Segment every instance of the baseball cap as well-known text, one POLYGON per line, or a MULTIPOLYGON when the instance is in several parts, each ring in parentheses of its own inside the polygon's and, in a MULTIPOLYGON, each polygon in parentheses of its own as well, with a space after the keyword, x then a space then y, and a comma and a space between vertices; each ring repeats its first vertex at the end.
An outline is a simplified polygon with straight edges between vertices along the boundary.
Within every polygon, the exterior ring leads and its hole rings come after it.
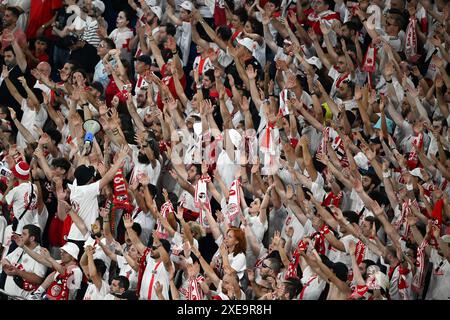
POLYGON ((28 180, 29 178, 30 167, 29 166, 25 161, 21 161, 15 165, 16 166, 12 168, 12 172, 15 177, 21 180, 28 180))
POLYGON ((180 7, 188 11, 192 11, 194 7, 192 3, 193 2, 188 1, 184 1, 184 2, 180 4, 180 7))
POLYGON ((158 6, 151 6, 150 8, 153 13, 159 18, 157 19, 161 19, 162 13, 162 9, 158 6))
POLYGON ((76 169, 74 173, 74 175, 77 181, 77 185, 82 186, 80 185, 85 185, 89 180, 93 178, 95 174, 95 170, 93 166, 79 165, 76 169))
POLYGON ((239 44, 245 47, 251 52, 253 52, 255 48, 255 43, 252 39, 248 38, 238 39, 238 44, 239 44))
MULTIPOLYGON (((387 117, 385 117, 386 121, 386 123, 388 130, 389 134, 393 134, 394 128, 394 122, 390 119, 387 117)), ((374 126, 373 128, 376 129, 381 129, 381 117, 380 117, 377 122, 374 126)))
POLYGON ((156 0, 145 0, 146 5, 150 7, 156 6, 157 5, 156 0))
POLYGON ((140 61, 146 64, 147 65, 151 66, 152 65, 152 61, 150 56, 146 55, 142 55, 137 58, 136 57, 136 61, 140 61))
POLYGON ((105 9, 105 3, 104 5, 103 1, 98 0, 94 0, 92 3, 93 6, 99 10, 101 14, 104 13, 105 9))
POLYGON ((77 245, 71 242, 67 242, 62 248, 61 246, 61 250, 63 250, 66 252, 76 260, 78 260, 79 248, 77 245))
POLYGON ((419 178, 423 180, 423 176, 420 168, 416 168, 408 172, 411 174, 411 175, 419 178))
POLYGON ((310 65, 314 65, 315 66, 319 69, 323 68, 322 67, 322 64, 321 60, 317 57, 315 56, 313 56, 307 59, 305 59, 310 65))

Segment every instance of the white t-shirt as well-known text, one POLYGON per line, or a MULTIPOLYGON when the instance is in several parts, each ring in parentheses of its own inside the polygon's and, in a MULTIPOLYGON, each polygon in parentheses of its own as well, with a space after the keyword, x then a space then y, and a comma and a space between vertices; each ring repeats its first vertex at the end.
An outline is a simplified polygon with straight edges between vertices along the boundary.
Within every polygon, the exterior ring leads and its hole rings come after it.
MULTIPOLYGON (((30 200, 31 183, 27 182, 21 184, 14 188, 6 195, 5 199, 7 204, 10 205, 12 204, 13 212, 16 218, 19 219, 28 205, 30 200)), ((34 223, 35 216, 38 212, 37 207, 37 188, 35 184, 33 184, 33 194, 32 201, 27 211, 19 221, 16 232, 17 234, 21 234, 22 230, 25 225, 34 223)))
POLYGON ((137 286, 138 280, 138 273, 129 265, 127 261, 123 256, 119 255, 117 255, 117 264, 120 270, 120 271, 119 275, 127 277, 129 281, 130 285, 129 290, 135 290, 137 286))
MULTIPOLYGON (((36 261, 30 256, 24 252, 22 248, 17 248, 12 252, 5 257, 11 264, 20 269, 33 273, 42 278, 44 278, 46 271, 46 267, 36 261)), ((18 287, 14 281, 12 276, 7 276, 5 284, 5 292, 10 295, 24 297, 22 298, 27 298, 31 291, 26 291, 18 287)), ((39 253, 41 248, 38 244, 33 250, 34 252, 39 253)))
POLYGON ((327 282, 315 274, 313 274, 311 269, 308 265, 304 271, 301 280, 303 287, 302 291, 299 296, 299 299, 304 300, 318 300, 323 290, 324 290, 327 282))
MULTIPOLYGON (((97 197, 100 193, 99 186, 99 181, 92 183, 88 185, 81 186, 77 186, 76 179, 73 184, 68 184, 69 189, 71 190, 70 199, 72 207, 78 214, 85 224, 88 229, 91 225, 95 223, 95 220, 98 216, 98 206, 97 197)), ((68 239, 80 241, 81 240, 85 240, 85 237, 76 226, 73 222, 68 236, 68 239)))
POLYGON ((163 289, 162 293, 166 301, 169 299, 169 287, 170 283, 169 278, 169 274, 164 265, 163 261, 157 261, 153 258, 152 258, 150 252, 145 259, 147 263, 142 279, 139 295, 139 300, 159 300, 156 291, 156 283, 158 282, 162 285, 163 289))
POLYGON ((450 264, 447 259, 439 255, 435 249, 431 249, 430 260, 433 264, 433 268, 431 277, 430 282, 426 296, 426 300, 450 300, 450 264))
POLYGON ((110 286, 108 284, 105 280, 102 280, 102 285, 99 291, 96 286, 93 283, 89 283, 85 294, 83 300, 104 300, 110 290, 110 286))
MULTIPOLYGON (((35 126, 42 128, 47 119, 48 115, 46 109, 41 107, 37 113, 34 109, 30 109, 27 104, 27 99, 23 99, 21 103, 21 107, 23 111, 22 119, 21 120, 21 124, 25 126, 36 140, 39 138, 39 134, 37 130, 33 127, 35 126)), ((20 132, 18 132, 16 142, 19 147, 26 148, 27 144, 26 140, 20 132)))
POLYGON ((131 61, 131 41, 134 35, 132 30, 131 29, 127 29, 122 31, 119 31, 119 29, 114 29, 109 36, 109 38, 113 40, 117 49, 121 50, 121 57, 126 60, 131 61))
POLYGON ((335 93, 336 95, 338 81, 353 80, 350 73, 346 77, 345 74, 341 73, 335 69, 334 65, 329 71, 328 76, 329 76, 334 80, 333 83, 330 93, 330 97, 333 99, 335 98, 335 93))
MULTIPOLYGON (((235 256, 234 253, 229 253, 228 256, 228 260, 231 267, 236 271, 239 278, 240 279, 242 278, 246 269, 246 257, 244 253, 239 253, 235 256)), ((222 267, 220 252, 220 248, 214 255, 212 259, 221 269, 222 267)), ((223 236, 221 235, 216 241, 215 239, 216 244, 220 247, 223 241, 223 236)))
POLYGON ((132 173, 130 181, 132 185, 135 180, 139 180, 142 174, 146 173, 150 180, 150 184, 157 185, 158 180, 161 170, 161 164, 157 159, 154 169, 151 163, 149 164, 143 164, 138 162, 139 151, 135 145, 129 145, 133 152, 133 163, 134 167, 132 173))

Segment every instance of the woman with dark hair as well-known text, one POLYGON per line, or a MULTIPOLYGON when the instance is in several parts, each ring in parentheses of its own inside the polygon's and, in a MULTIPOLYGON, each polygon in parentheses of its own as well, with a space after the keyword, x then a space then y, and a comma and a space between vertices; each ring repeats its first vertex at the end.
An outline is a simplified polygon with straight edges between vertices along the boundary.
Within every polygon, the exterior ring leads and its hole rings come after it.
POLYGON ((262 66, 264 66, 266 61, 266 45, 264 39, 261 35, 264 35, 263 27, 262 23, 255 18, 249 17, 249 19, 245 22, 243 35, 248 38, 249 38, 255 41, 256 45, 254 52, 255 57, 262 66))
POLYGON ((121 57, 129 62, 131 62, 132 57, 131 52, 130 44, 134 34, 132 30, 129 26, 130 24, 130 13, 126 11, 120 11, 118 15, 116 20, 116 24, 117 28, 112 31, 108 37, 106 34, 106 28, 100 28, 99 31, 101 38, 109 38, 113 40, 116 46, 120 51, 121 57))

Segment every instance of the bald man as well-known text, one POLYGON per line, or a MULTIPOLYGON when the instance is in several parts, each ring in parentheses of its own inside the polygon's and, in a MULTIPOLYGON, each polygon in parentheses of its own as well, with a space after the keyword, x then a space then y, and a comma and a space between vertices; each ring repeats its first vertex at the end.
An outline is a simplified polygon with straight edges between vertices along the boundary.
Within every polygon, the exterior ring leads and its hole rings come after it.
MULTIPOLYGON (((41 62, 37 65, 36 69, 45 77, 49 78, 51 73, 51 65, 47 62, 41 62)), ((37 80, 34 86, 34 88, 37 88, 42 90, 44 94, 50 95, 51 89, 39 80, 37 80)))

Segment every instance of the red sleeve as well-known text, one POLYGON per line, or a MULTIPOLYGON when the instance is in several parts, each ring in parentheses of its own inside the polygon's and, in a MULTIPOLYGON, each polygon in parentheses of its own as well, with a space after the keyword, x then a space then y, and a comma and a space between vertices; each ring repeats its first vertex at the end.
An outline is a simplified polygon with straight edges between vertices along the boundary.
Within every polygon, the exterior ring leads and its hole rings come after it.
POLYGON ((62 0, 52 0, 52 10, 56 10, 60 9, 63 5, 62 0))

